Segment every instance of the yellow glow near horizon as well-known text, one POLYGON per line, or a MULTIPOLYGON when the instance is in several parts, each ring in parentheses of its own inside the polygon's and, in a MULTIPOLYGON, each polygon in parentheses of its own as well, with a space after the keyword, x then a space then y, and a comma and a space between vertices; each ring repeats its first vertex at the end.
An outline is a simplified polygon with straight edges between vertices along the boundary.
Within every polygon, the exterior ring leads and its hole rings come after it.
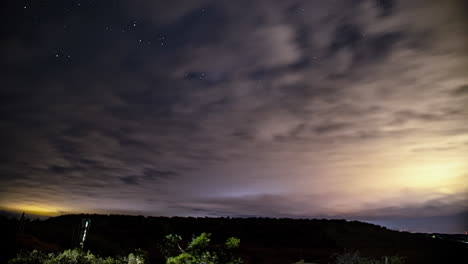
POLYGON ((56 216, 64 213, 66 210, 63 208, 52 206, 45 205, 27 204, 11 204, 13 205, 0 206, 0 208, 4 209, 4 210, 16 212, 20 213, 24 212, 28 214, 32 214, 42 216, 56 216))
MULTIPOLYGON (((319 180, 313 177, 303 178, 310 181, 310 184, 303 184, 301 191, 305 193, 310 192, 310 186, 322 186, 318 192, 322 192, 327 198, 327 210, 339 214, 352 214, 357 212, 369 210, 369 208, 390 207, 399 207, 423 205, 428 201, 434 199, 449 203, 458 203, 464 193, 468 192, 468 165, 464 153, 453 151, 449 153, 425 152, 419 152, 415 153, 404 150, 398 145, 393 146, 386 144, 377 148, 372 148, 368 150, 357 150, 355 155, 344 162, 328 167, 324 166, 320 168, 322 174, 328 176, 319 180)), ((323 164, 331 164, 324 158, 323 164)))
MULTIPOLYGON (((455 163, 447 163, 443 162, 438 162, 419 164, 413 164, 400 167, 402 168, 397 169, 399 177, 399 182, 409 187, 420 188, 442 188, 446 190, 449 186, 461 188, 464 186, 459 184, 463 184, 458 182, 463 171, 461 164, 455 163)), ((450 192, 454 192, 456 190, 450 190, 450 192)))

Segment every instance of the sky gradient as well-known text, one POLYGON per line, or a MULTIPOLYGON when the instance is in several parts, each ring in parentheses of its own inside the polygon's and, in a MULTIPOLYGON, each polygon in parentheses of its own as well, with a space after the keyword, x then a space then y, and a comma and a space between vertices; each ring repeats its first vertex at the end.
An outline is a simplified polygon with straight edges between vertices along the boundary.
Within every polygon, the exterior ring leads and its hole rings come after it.
POLYGON ((460 233, 468 228, 468 4, 461 0, 405 0, 302 1, 258 0, 215 1, 211 0, 146 1, 10 1, 1 4, 0 79, 1 146, 0 157, 0 209, 50 215, 78 212, 194 216, 326 217, 368 220, 405 230, 460 233))

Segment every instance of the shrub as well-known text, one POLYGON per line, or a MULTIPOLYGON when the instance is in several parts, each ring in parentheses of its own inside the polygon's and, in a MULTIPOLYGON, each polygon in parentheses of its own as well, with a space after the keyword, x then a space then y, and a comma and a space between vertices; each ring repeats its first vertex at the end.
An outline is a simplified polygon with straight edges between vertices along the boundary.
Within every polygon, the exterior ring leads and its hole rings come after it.
POLYGON ((47 254, 44 253, 36 250, 34 250, 30 252, 24 251, 18 253, 16 258, 12 259, 7 263, 9 264, 31 264, 44 263, 44 260, 48 259, 47 258, 47 254))
POLYGON ((182 239, 179 235, 170 235, 166 236, 166 242, 163 248, 163 253, 166 257, 166 264, 201 264, 199 263, 208 264, 240 264, 244 262, 238 257, 233 256, 234 250, 238 248, 240 244, 240 239, 232 237, 227 239, 224 245, 220 246, 214 246, 210 244, 211 241, 209 233, 203 233, 198 236, 193 238, 190 243, 189 242, 185 249, 180 246, 182 239))
POLYGON ((145 253, 139 249, 135 253, 131 253, 128 257, 110 257, 104 258, 94 255, 89 251, 85 252, 79 249, 73 249, 71 250, 66 250, 60 253, 51 253, 47 254, 36 250, 29 252, 22 252, 18 254, 16 258, 11 259, 7 264, 144 264, 146 261, 145 253))
POLYGON ((385 256, 380 259, 375 259, 367 258, 360 256, 359 252, 352 253, 346 252, 347 253, 339 254, 335 255, 335 264, 404 264, 406 260, 402 257, 398 256, 385 256))

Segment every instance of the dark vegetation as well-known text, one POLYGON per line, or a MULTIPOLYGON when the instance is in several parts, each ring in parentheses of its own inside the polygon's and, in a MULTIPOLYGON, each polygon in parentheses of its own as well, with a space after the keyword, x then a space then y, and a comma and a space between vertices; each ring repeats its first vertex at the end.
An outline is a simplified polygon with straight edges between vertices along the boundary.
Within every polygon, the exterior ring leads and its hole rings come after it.
POLYGON ((358 250, 360 260, 381 259, 385 256, 402 256, 407 264, 454 263, 468 263, 468 244, 450 239, 450 235, 436 236, 394 231, 375 225, 355 221, 253 218, 200 218, 124 216, 120 215, 67 215, 43 220, 28 220, 24 226, 24 235, 16 236, 19 220, 0 217, 1 234, 1 245, 0 263, 5 263, 21 250, 39 250, 43 252, 61 252, 74 246, 73 233, 84 217, 91 219, 92 223, 84 249, 89 250, 97 256, 127 256, 136 249, 141 249, 147 252, 148 263, 165 263, 167 258, 164 254, 167 247, 167 235, 172 234, 179 234, 182 249, 189 247, 189 241, 204 232, 211 233, 210 242, 214 245, 226 245, 226 239, 233 237, 241 239, 240 247, 235 252, 242 257, 244 264, 280 263, 284 264, 297 262, 302 259, 306 262, 321 263, 336 262, 339 256, 352 258, 358 250))

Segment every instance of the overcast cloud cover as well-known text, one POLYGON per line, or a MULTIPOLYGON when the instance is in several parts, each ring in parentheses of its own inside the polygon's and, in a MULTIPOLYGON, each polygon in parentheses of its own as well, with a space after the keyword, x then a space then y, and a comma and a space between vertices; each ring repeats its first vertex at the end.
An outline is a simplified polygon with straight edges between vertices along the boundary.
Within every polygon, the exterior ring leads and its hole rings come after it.
POLYGON ((1 9, 0 76, 1 149, 0 154, 0 207, 12 210, 26 209, 56 214, 74 212, 121 213, 152 215, 314 217, 334 217, 393 222, 398 227, 427 231, 460 232, 467 229, 468 190, 468 4, 461 0, 409 0, 298 1, 262 0, 212 1, 208 0, 166 1, 117 1, 64 1, 7 1, 1 9), (432 222, 435 216, 445 220, 433 225, 410 227, 400 222, 417 216, 432 222))

